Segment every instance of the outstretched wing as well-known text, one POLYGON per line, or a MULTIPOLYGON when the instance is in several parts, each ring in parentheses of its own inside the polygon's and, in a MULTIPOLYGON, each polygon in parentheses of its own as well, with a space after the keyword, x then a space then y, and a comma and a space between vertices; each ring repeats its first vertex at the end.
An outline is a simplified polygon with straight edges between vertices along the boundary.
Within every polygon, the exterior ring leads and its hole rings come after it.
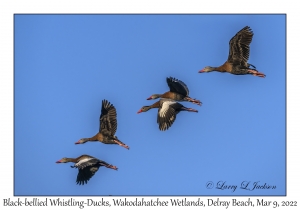
POLYGON ((101 163, 102 161, 98 159, 88 155, 83 155, 78 158, 79 160, 74 166, 70 166, 73 167, 78 168, 78 173, 76 182, 78 183, 76 184, 82 185, 86 184, 93 175, 97 172, 99 168, 102 164, 101 163))
POLYGON ((78 183, 76 184, 82 185, 86 184, 94 175, 98 170, 100 166, 99 163, 98 165, 92 166, 88 166, 82 169, 79 169, 76 182, 78 183))
POLYGON ((117 127, 117 115, 115 107, 106 100, 103 100, 102 102, 102 106, 100 118, 99 120, 100 122, 99 132, 106 134, 104 135, 112 136, 116 133, 117 127))
POLYGON ((176 114, 179 112, 176 110, 183 106, 175 101, 168 99, 162 99, 160 108, 158 109, 157 122, 159 125, 159 129, 162 131, 169 129, 176 119, 176 114))
POLYGON ((167 83, 169 87, 171 92, 175 92, 185 96, 188 96, 189 94, 189 90, 186 84, 180 80, 179 80, 175 78, 170 77, 168 78, 167 79, 167 83))
POLYGON ((247 66, 247 62, 249 58, 250 48, 250 44, 252 40, 253 35, 254 35, 250 27, 248 26, 247 26, 242 29, 233 37, 232 38, 229 43, 230 50, 229 51, 228 62, 233 63, 238 63, 238 64, 243 66, 247 66))

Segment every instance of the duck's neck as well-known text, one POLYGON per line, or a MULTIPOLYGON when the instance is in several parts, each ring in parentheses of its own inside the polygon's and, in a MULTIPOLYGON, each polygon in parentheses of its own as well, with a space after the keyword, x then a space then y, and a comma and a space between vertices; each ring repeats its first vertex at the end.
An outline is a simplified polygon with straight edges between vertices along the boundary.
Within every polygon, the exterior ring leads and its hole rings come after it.
POLYGON ((77 161, 77 159, 75 158, 66 158, 67 163, 68 162, 71 162, 76 163, 77 161))
POLYGON ((98 140, 97 136, 98 138, 98 133, 92 137, 88 138, 84 138, 82 139, 83 143, 87 142, 88 141, 97 141, 98 140))
POLYGON ((97 133, 97 134, 90 138, 89 137, 87 141, 94 141, 98 140, 98 137, 99 133, 97 133))
POLYGON ((158 101, 156 102, 150 106, 150 110, 152 108, 159 108, 160 106, 160 101, 158 101))
POLYGON ((212 67, 211 66, 210 71, 217 71, 217 68, 219 67, 212 67))

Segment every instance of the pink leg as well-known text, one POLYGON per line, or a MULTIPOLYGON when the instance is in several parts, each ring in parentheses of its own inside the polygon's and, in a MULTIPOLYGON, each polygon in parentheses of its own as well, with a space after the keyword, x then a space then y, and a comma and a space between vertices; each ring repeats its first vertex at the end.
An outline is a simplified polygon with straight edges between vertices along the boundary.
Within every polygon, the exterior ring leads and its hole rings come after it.
POLYGON ((258 76, 264 78, 266 77, 266 75, 257 71, 257 70, 248 69, 248 73, 252 74, 254 76, 258 76))
POLYGON ((201 106, 202 104, 202 102, 198 101, 200 100, 188 98, 188 102, 189 101, 193 103, 201 106))
POLYGON ((202 104, 203 103, 198 100, 193 100, 192 103, 196 104, 201 106, 202 104))
POLYGON ((185 110, 192 112, 199 112, 197 110, 190 108, 186 108, 185 110))
POLYGON ((115 140, 114 140, 117 144, 127 149, 129 149, 129 146, 126 145, 119 142, 115 140))

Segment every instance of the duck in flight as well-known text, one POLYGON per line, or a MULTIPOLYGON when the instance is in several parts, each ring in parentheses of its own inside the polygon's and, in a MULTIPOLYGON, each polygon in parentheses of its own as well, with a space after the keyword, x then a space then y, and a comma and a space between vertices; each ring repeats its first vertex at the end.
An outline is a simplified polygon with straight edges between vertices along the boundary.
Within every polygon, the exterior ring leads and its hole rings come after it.
POLYGON ((250 52, 250 44, 252 40, 254 34, 249 26, 247 26, 242 29, 233 37, 232 38, 229 43, 230 50, 229 51, 229 55, 227 61, 222 65, 218 67, 215 67, 207 66, 203 69, 198 72, 200 73, 216 71, 221 72, 226 72, 237 75, 241 75, 252 74, 250 75, 261 77, 265 79, 266 75, 262 73, 257 71, 255 66, 251 64, 248 63, 249 56, 250 52), (254 68, 249 68, 252 67, 254 68))
POLYGON ((121 146, 129 150, 129 146, 128 146, 119 140, 115 135, 117 128, 117 115, 115 107, 109 102, 107 100, 103 100, 102 102, 102 106, 101 113, 99 120, 100 122, 99 131, 97 134, 90 138, 83 138, 77 141, 75 144, 83 144, 89 141, 95 142, 99 141, 105 144, 116 144, 121 146))
POLYGON ((195 112, 199 112, 197 110, 190 108, 185 107, 181 104, 171 99, 161 98, 163 99, 161 99, 155 103, 149 106, 143 106, 137 113, 147 112, 149 110, 153 108, 158 108, 157 121, 159 125, 159 130, 164 131, 170 128, 176 119, 176 115, 181 111, 195 112))
POLYGON ((75 163, 74 166, 70 166, 73 168, 78 168, 78 173, 77 178, 76 180, 77 184, 82 185, 87 184, 87 182, 91 179, 101 166, 106 166, 104 167, 116 170, 118 169, 117 167, 107 163, 94 157, 87 155, 82 155, 76 158, 63 158, 60 160, 56 161, 56 163, 66 163, 71 162, 75 163))
POLYGON ((163 94, 154 94, 150 96, 150 97, 146 99, 149 100, 160 98, 166 98, 171 99, 177 101, 186 101, 191 102, 198 105, 203 105, 201 104, 203 103, 196 99, 191 99, 193 98, 189 97, 189 90, 186 84, 180 80, 177 79, 172 77, 168 77, 166 80, 169 87, 170 91, 166 92, 163 94))

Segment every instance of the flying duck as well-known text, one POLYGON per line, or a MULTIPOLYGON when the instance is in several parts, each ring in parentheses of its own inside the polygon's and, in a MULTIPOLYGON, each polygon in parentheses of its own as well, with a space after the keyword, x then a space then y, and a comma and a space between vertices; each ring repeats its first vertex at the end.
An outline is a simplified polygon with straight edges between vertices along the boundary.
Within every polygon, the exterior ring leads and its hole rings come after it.
POLYGON ((102 102, 102 106, 101 113, 99 120, 100 121, 99 132, 94 136, 90 138, 83 138, 77 141, 75 144, 81 144, 85 143, 89 141, 97 141, 101 142, 105 144, 117 144, 129 150, 129 146, 128 146, 119 140, 115 134, 115 133, 117 129, 117 115, 115 107, 109 102, 107 100, 103 100, 102 102))
POLYGON ((115 170, 119 169, 117 167, 109 164, 104 161, 98 159, 94 157, 87 155, 82 155, 76 158, 63 158, 60 160, 56 161, 56 163, 64 163, 71 162, 75 163, 73 167, 72 165, 71 168, 78 168, 78 173, 77 178, 76 180, 77 184, 82 185, 87 184, 91 177, 92 178, 94 174, 98 171, 99 167, 104 166, 115 170))
POLYGON ((157 122, 159 125, 159 129, 162 131, 169 129, 176 119, 176 115, 181 111, 195 112, 199 112, 197 110, 190 108, 185 107, 181 104, 171 99, 167 99, 163 98, 161 99, 155 103, 149 106, 144 106, 136 113, 146 112, 151 109, 154 108, 158 108, 157 122))
POLYGON ((194 103, 198 105, 202 105, 202 102, 198 101, 200 100, 193 99, 189 97, 189 90, 186 84, 180 80, 176 79, 177 78, 168 77, 166 80, 169 87, 170 91, 166 92, 163 94, 154 94, 150 96, 150 97, 146 99, 149 100, 160 98, 166 98, 171 99, 177 101, 188 101, 194 103))
POLYGON ((216 71, 221 72, 226 72, 237 75, 243 75, 250 74, 254 76, 262 77, 262 78, 266 77, 266 75, 262 73, 257 71, 255 66, 251 64, 248 63, 249 56, 250 52, 250 46, 249 46, 252 40, 253 35, 254 35, 250 27, 248 26, 247 26, 242 29, 233 37, 232 38, 229 43, 230 50, 229 51, 229 55, 227 61, 222 65, 218 67, 213 67, 207 66, 203 69, 198 72, 200 73, 216 71), (252 67, 254 68, 249 68, 252 67))

